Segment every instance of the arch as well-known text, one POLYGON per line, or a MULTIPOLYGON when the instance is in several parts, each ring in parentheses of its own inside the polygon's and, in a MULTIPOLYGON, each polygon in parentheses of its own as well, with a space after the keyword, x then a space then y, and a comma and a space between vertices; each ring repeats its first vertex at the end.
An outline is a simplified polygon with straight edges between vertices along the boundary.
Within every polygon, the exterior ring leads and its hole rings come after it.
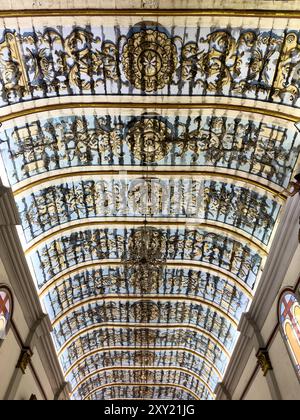
POLYGON ((293 289, 287 288, 281 294, 278 305, 278 313, 280 328, 283 337, 290 357, 294 368, 296 372, 298 380, 300 381, 300 301, 297 295, 293 289))
MULTIPOLYGON (((242 186, 246 183, 246 184, 258 189, 270 197, 277 198, 284 202, 286 201, 288 194, 284 188, 277 187, 277 189, 270 186, 273 182, 268 181, 264 183, 245 176, 249 173, 244 173, 244 176, 225 172, 223 167, 223 171, 215 171, 206 170, 188 171, 178 170, 172 168, 172 172, 167 170, 160 169, 147 171, 148 176, 167 176, 172 179, 178 176, 183 177, 192 177, 195 179, 199 178, 201 179, 208 176, 221 181, 227 181, 235 183, 235 185, 242 186)), ((120 170, 115 169, 109 170, 105 169, 101 170, 82 170, 78 169, 70 174, 69 168, 59 170, 59 174, 54 173, 57 171, 49 171, 46 178, 42 178, 36 175, 28 178, 25 182, 21 181, 22 186, 18 188, 18 183, 13 187, 13 191, 15 198, 22 197, 27 192, 33 193, 42 190, 44 185, 53 182, 73 180, 77 178, 80 179, 87 177, 95 178, 98 177, 102 180, 106 177, 118 176, 120 174, 120 170), (30 178, 36 178, 32 182, 30 178)), ((132 168, 127 170, 127 176, 131 176, 131 179, 139 179, 144 173, 139 169, 132 168)), ((264 181, 263 177, 260 181, 264 181)))
MULTIPOLYGON (((263 115, 280 119, 295 123, 299 122, 299 118, 291 113, 287 113, 275 110, 257 107, 245 106, 233 104, 213 102, 201 103, 159 103, 152 102, 147 105, 152 109, 159 109, 163 110, 168 109, 172 109, 176 110, 185 109, 199 110, 204 109, 215 109, 227 111, 236 111, 259 115, 263 115)), ((74 102, 52 104, 19 110, 8 114, 0 116, 0 123, 34 114, 38 114, 43 112, 54 111, 69 109, 95 108, 108 109, 114 108, 127 109, 145 109, 145 103, 125 102, 87 102, 78 103, 74 102)))
MULTIPOLYGON (((239 136, 237 129, 231 132, 227 120, 233 120, 230 122, 236 125, 242 122, 242 126, 238 125, 238 127, 242 128, 243 124, 249 125, 248 133, 247 135, 250 139, 254 134, 258 136, 258 141, 261 135, 264 139, 264 143, 268 141, 268 137, 272 136, 274 142, 275 150, 281 147, 282 141, 285 137, 279 140, 278 134, 285 135, 289 132, 293 132, 297 136, 298 134, 296 128, 284 120, 274 122, 272 121, 255 121, 253 114, 245 116, 243 115, 241 119, 239 115, 232 116, 228 115, 215 115, 220 113, 220 109, 214 113, 210 111, 209 115, 204 115, 205 111, 200 116, 195 115, 191 115, 192 121, 189 121, 190 116, 185 115, 181 115, 182 120, 180 124, 173 121, 174 115, 171 114, 177 111, 173 110, 169 115, 165 115, 163 120, 168 120, 170 126, 182 127, 182 124, 186 124, 186 128, 194 126, 199 137, 208 130, 212 132, 208 135, 216 137, 218 143, 221 141, 219 130, 213 127, 213 122, 217 119, 224 118, 224 130, 234 139, 239 136), (206 126, 205 117, 209 117, 210 119, 208 126, 206 126), (254 131, 253 123, 257 124, 254 131), (282 124, 286 128, 282 131, 282 124), (199 120, 202 123, 198 124, 199 120)), ((244 182, 243 179, 250 178, 250 183, 257 188, 265 188, 266 192, 285 201, 286 194, 283 186, 287 187, 286 182, 276 177, 271 176, 267 176, 267 168, 271 165, 272 167, 272 161, 263 159, 264 163, 259 159, 257 163, 261 166, 262 169, 254 171, 252 165, 251 168, 243 167, 242 163, 237 161, 238 156, 242 153, 243 148, 238 148, 236 158, 232 157, 233 166, 225 164, 225 166, 219 162, 220 158, 215 161, 213 159, 204 165, 203 162, 196 160, 195 165, 192 172, 190 171, 192 167, 180 164, 180 168, 175 167, 178 165, 172 165, 178 175, 183 168, 186 173, 191 172, 191 173, 195 175, 203 173, 203 169, 207 170, 207 175, 214 176, 231 178, 234 182, 244 182), (202 172, 198 170, 202 168, 202 172)), ((52 114, 43 117, 43 119, 36 121, 30 116, 30 122, 25 119, 13 124, 20 124, 13 127, 13 134, 8 127, 3 128, 4 134, 8 128, 7 136, 15 138, 12 143, 15 147, 23 145, 32 136, 36 139, 45 140, 46 142, 50 141, 49 148, 45 154, 45 159, 53 159, 52 153, 54 153, 52 141, 55 130, 53 125, 54 117, 52 114), (51 135, 48 131, 49 138, 41 134, 44 131, 45 124, 47 127, 49 122, 54 131, 51 135), (43 127, 39 127, 41 123, 43 127)), ((89 113, 85 115, 82 113, 86 110, 83 107, 77 110, 80 115, 77 115, 71 114, 74 110, 70 109, 70 115, 66 115, 66 124, 62 132, 56 135, 60 140, 60 136, 65 139, 68 145, 70 139, 68 135, 75 122, 81 123, 80 126, 81 138, 86 136, 86 142, 90 136, 97 133, 101 138, 107 129, 110 133, 116 133, 116 126, 114 122, 109 122, 107 128, 103 122, 99 127, 93 119, 102 117, 107 119, 109 117, 108 113, 116 114, 116 111, 121 112, 117 107, 112 110, 103 110, 103 115, 94 108, 94 113, 88 108, 89 113), (86 126, 86 130, 83 130, 82 125, 86 126)), ((66 166, 58 162, 56 167, 50 167, 43 165, 39 168, 41 164, 40 153, 38 152, 36 157, 36 161, 32 158, 29 163, 25 157, 23 156, 25 168, 31 166, 31 169, 28 168, 28 174, 26 170, 23 174, 24 168, 21 171, 18 177, 17 176, 20 185, 16 185, 14 189, 17 194, 22 196, 22 191, 24 192, 30 186, 35 187, 41 182, 46 182, 47 173, 49 172, 50 179, 55 180, 55 172, 59 172, 62 177, 66 175, 66 166), (36 163, 36 172, 32 167, 36 163), (43 170, 38 170, 38 168, 43 170)), ((63 149, 69 156, 70 160, 67 165, 75 169, 77 173, 85 172, 86 168, 86 174, 92 174, 92 169, 95 169, 95 174, 99 172, 104 174, 113 173, 117 166, 121 166, 132 176, 143 169, 139 165, 140 160, 136 155, 133 162, 123 162, 115 148, 110 153, 116 154, 117 160, 108 165, 111 170, 107 169, 106 165, 102 168, 97 167, 96 162, 92 162, 97 155, 96 144, 93 144, 92 148, 95 152, 95 156, 93 157, 83 166, 76 161, 76 160, 72 163, 74 157, 73 154, 74 151, 72 145, 70 151, 67 146, 67 152, 64 147, 63 149)), ((129 123, 129 118, 131 122, 138 117, 128 110, 128 114, 120 115, 122 122, 125 126, 120 129, 118 142, 126 145, 126 128, 129 123)), ((179 134, 172 133, 172 143, 177 144, 181 144, 183 132, 180 130, 181 136, 178 137, 179 134)), ((254 159, 255 153, 258 150, 255 145, 252 145, 249 150, 252 157, 249 157, 249 161, 254 159)), ((169 162, 165 168, 163 162, 159 162, 158 168, 164 169, 170 166, 169 162)), ((197 153, 206 155, 205 149, 200 149, 197 153)), ((103 152, 102 145, 107 144, 101 142, 97 145, 101 147, 101 155, 103 152)), ((63 156, 61 155, 56 158, 63 163, 63 156)), ((163 171, 155 171, 156 174, 163 174, 163 171)), ((193 131, 193 138, 195 141, 195 130, 193 131)), ((22 150, 17 150, 20 155, 22 150)), ((130 154, 134 157, 131 149, 130 154)), ((106 147, 112 149, 109 145, 106 147)), ((232 143, 230 147, 234 147, 232 143)), ((22 151, 26 153, 26 149, 22 151)), ((171 151, 167 150, 167 154, 171 151)), ((187 153, 185 149, 184 154, 187 153)), ((261 143, 257 141, 257 144, 261 143)), ((12 155, 14 156, 14 151, 12 155)))
MULTIPOLYGON (((173 266, 186 264, 180 258, 191 259, 186 265, 220 273, 252 299, 277 226, 280 209, 289 194, 288 187, 296 162, 300 138, 293 125, 300 119, 300 84, 295 72, 294 52, 300 52, 300 35, 297 24, 300 12, 253 10, 116 10, 42 9, 31 11, 0 11, 0 17, 8 18, 3 27, 1 43, 4 70, 0 85, 0 118, 6 139, 16 123, 10 157, 5 163, 8 180, 17 181, 14 188, 16 199, 23 200, 22 219, 29 257, 46 307, 51 300, 55 341, 62 364, 68 373, 91 354, 100 353, 104 345, 139 344, 177 344, 204 360, 214 361, 223 375, 237 334, 238 319, 246 299, 236 299, 235 290, 223 281, 223 290, 209 285, 209 295, 189 285, 184 289, 166 283, 155 289, 157 295, 138 296, 134 287, 118 288, 123 292, 117 295, 112 288, 99 299, 81 286, 83 278, 79 276, 76 292, 66 295, 53 291, 49 299, 46 293, 79 269, 132 262, 128 256, 139 240, 131 234, 136 226, 163 227, 171 239, 160 247, 155 262, 158 267, 166 256, 173 259, 173 266), (67 167, 77 180, 87 176, 113 177, 126 171, 132 177, 145 175, 150 161, 155 167, 150 176, 165 177, 171 173, 164 168, 175 166, 174 178, 182 176, 174 154, 191 168, 182 175, 207 177, 215 183, 213 188, 207 188, 207 212, 195 223, 186 210, 186 194, 178 194, 181 210, 176 213, 171 205, 163 217, 137 217, 115 216, 110 201, 104 198, 107 214, 95 205, 96 197, 84 185, 73 196, 75 211, 65 205, 66 217, 50 217, 62 205, 45 205, 42 197, 49 185, 69 179, 67 167), (70 129, 69 120, 64 127, 62 116, 89 113, 95 116, 95 124, 100 130, 88 129, 89 122, 76 120, 70 129), (51 118, 56 119, 61 135, 34 136, 45 128, 33 122, 44 118, 50 131, 53 127, 51 118), (161 63, 161 69, 136 61, 135 42, 142 51, 140 58, 154 55, 161 63), (112 145, 102 155, 101 148, 106 142, 94 141, 100 132, 112 145), (136 340, 134 329, 156 330, 144 338, 142 333, 136 340), (145 158, 146 143, 153 151, 153 160, 145 158), (151 35, 158 39, 157 48, 148 47, 151 35), (119 133, 109 119, 114 119, 125 129, 119 133), (62 28, 58 26, 56 16, 65 16, 62 28), (90 197, 94 212, 88 210, 86 196, 90 197), (184 142, 182 147, 172 142, 175 138, 184 142), (99 301, 120 302, 102 306, 99 301), (130 302, 143 301, 140 305, 131 307, 130 302), (225 122, 209 120, 216 115, 225 122), (179 124, 170 127, 175 116, 179 124), (240 24, 241 16, 251 18, 240 24), (198 119, 192 120, 195 114, 203 114, 198 119), (139 122, 147 114, 145 125, 139 122), (102 125, 100 120, 103 116, 108 117, 102 125), (231 140, 229 126, 234 128, 231 140), (53 150, 48 155, 43 147, 53 150), (35 175, 43 171, 41 180, 35 175), (199 121, 199 130, 192 131, 199 121), (34 214, 40 219, 34 223, 34 214)), ((89 379, 98 372, 86 376, 80 371, 83 394, 88 393, 85 398, 93 397, 102 381, 89 379)), ((290 351, 296 353, 292 319, 286 319, 283 332, 291 344, 290 351)), ((199 389, 189 380, 192 389, 210 400, 207 388, 200 377, 199 389)), ((94 369, 107 365, 91 357, 89 361, 94 369)), ((139 382, 139 375, 126 374, 122 378, 139 382)), ((158 382, 169 381, 168 375, 153 375, 158 382)), ((58 189, 68 203, 63 185, 58 189)), ((177 367, 183 358, 171 359, 177 367)), ((118 376, 110 374, 105 377, 107 382, 118 376)), ((107 363, 119 365, 121 357, 107 363)), ((210 369, 205 364, 204 383, 210 369)), ((167 365, 168 357, 156 363, 167 365)), ((211 277, 203 275, 203 280, 210 283, 211 277)), ((129 352, 125 362, 132 365, 129 352)), ((214 374, 207 382, 215 384, 214 374)), ((155 279, 152 271, 145 278, 155 279)), ((165 267, 172 267, 172 261, 167 261, 165 267)), ((164 366, 160 369, 184 369, 164 366)), ((160 200, 163 195, 153 188, 160 200)), ((196 360, 189 355, 193 367, 196 360)), ((299 316, 295 309, 293 319, 299 316)))
POLYGON ((14 10, 0 10, 0 18, 35 17, 46 17, 77 16, 131 16, 141 17, 145 16, 149 17, 168 16, 176 17, 177 16, 191 17, 195 16, 200 17, 202 16, 207 17, 221 17, 225 16, 230 17, 249 17, 281 19, 283 18, 290 19, 300 19, 300 13, 296 10, 278 10, 236 9, 211 9, 207 8, 203 9, 172 9, 168 10, 164 9, 94 9, 95 8, 87 9, 62 9, 54 9, 14 10))
MULTIPOLYGON (((142 217, 140 220, 128 220, 122 219, 117 221, 115 220, 104 220, 99 221, 87 220, 76 221, 68 224, 68 226, 62 227, 60 225, 42 238, 37 240, 33 240, 25 249, 26 255, 29 255, 41 246, 50 242, 61 238, 63 234, 67 234, 75 230, 84 231, 94 228, 108 228, 112 226, 129 227, 136 227, 144 226, 145 223, 142 217)), ((251 244, 251 248, 255 250, 259 254, 264 256, 268 255, 268 247, 262 244, 259 240, 237 228, 235 228, 220 222, 208 223, 200 223, 193 225, 194 229, 202 228, 205 229, 215 231, 217 230, 244 244, 251 244)), ((147 223, 148 226, 169 228, 167 227, 186 227, 186 222, 169 220, 165 221, 151 221, 147 223)))
POLYGON ((14 311, 14 304, 13 295, 10 288, 5 284, 0 284, 0 346, 7 336, 10 328, 13 315, 14 311))
MULTIPOLYGON (((236 288, 241 289, 244 294, 251 299, 253 298, 253 292, 250 287, 239 279, 234 277, 230 272, 226 273, 221 271, 215 266, 209 264, 205 265, 202 263, 198 264, 194 262, 185 263, 179 260, 176 263, 169 261, 166 262, 167 267, 177 269, 184 269, 184 268, 195 271, 197 270, 201 271, 202 270, 208 273, 211 273, 227 280, 235 286, 236 288)), ((74 268, 70 270, 66 273, 62 275, 57 276, 53 279, 46 283, 39 291, 39 295, 40 299, 43 299, 47 293, 73 275, 82 273, 90 269, 99 269, 104 266, 115 267, 121 267, 122 263, 119 259, 111 263, 107 261, 103 261, 99 260, 99 262, 94 262, 90 264, 83 265, 79 264, 74 268)))

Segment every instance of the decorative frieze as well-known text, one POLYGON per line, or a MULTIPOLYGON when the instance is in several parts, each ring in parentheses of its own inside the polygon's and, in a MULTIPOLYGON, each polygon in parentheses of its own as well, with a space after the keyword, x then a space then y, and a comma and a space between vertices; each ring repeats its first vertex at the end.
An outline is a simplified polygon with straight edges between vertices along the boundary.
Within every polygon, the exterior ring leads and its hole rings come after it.
MULTIPOLYGON (((299 32, 293 28, 287 32, 286 28, 276 29, 230 28, 227 24, 223 27, 204 27, 202 22, 198 28, 193 25, 164 27, 158 23, 137 23, 130 28, 125 24, 104 27, 78 24, 63 30, 57 26, 48 26, 46 30, 35 23, 35 29, 29 27, 24 30, 12 26, 2 32, 2 41, 0 45, 0 66, 2 77, 0 82, 1 106, 28 100, 67 95, 95 94, 116 95, 164 94, 200 96, 212 95, 221 96, 233 96, 299 106, 299 32)), ((155 1, 144 6, 151 8, 155 7, 155 1)))

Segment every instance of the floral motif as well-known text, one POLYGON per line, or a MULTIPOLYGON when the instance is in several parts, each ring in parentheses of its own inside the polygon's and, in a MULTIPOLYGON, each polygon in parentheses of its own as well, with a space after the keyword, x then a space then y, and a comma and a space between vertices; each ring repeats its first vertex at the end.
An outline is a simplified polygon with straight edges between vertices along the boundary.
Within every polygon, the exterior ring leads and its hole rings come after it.
POLYGON ((157 162, 165 157, 171 149, 174 142, 171 126, 159 118, 150 118, 144 117, 141 119, 131 121, 126 131, 126 140, 130 147, 132 154, 143 163, 157 162))
POLYGON ((123 67, 127 78, 136 88, 146 92, 153 92, 163 88, 172 82, 172 78, 178 63, 178 56, 177 49, 172 39, 167 36, 166 34, 156 30, 147 29, 134 34, 129 38, 123 49, 122 60, 123 67))
POLYGON ((141 301, 134 303, 131 307, 131 312, 134 319, 138 322, 147 322, 155 320, 158 320, 159 312, 159 308, 157 304, 153 302, 149 301, 141 301))

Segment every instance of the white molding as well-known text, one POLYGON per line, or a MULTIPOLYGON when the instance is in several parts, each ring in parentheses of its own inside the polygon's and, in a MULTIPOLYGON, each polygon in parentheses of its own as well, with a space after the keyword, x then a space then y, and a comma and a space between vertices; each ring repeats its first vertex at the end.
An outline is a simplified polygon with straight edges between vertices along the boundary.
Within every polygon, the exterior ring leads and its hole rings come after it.
POLYGON ((299 10, 300 6, 299 0, 291 0, 287 1, 281 0, 208 0, 204 2, 199 0, 69 0, 66 6, 66 2, 62 0, 24 0, 20 1, 12 0, 0 0, 0 10, 17 10, 28 9, 32 10, 55 9, 61 9, 65 8, 70 9, 76 8, 123 9, 129 8, 130 9, 192 9, 224 9, 228 8, 241 10, 246 9, 258 10, 260 9, 283 10, 299 10))
POLYGON ((14 197, 11 189, 0 184, 0 226, 14 225, 18 225, 21 224, 20 218, 16 207, 14 197))

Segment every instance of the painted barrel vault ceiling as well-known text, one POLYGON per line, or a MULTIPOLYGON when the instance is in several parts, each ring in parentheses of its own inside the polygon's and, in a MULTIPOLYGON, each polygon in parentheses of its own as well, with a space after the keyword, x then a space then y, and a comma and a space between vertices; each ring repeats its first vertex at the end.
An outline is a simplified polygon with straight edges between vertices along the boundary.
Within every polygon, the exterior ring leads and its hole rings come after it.
POLYGON ((154 10, 144 16, 127 13, 96 13, 59 11, 55 17, 1 13, 0 56, 0 149, 5 173, 14 192, 23 228, 21 237, 42 304, 53 325, 53 338, 66 380, 72 384, 72 399, 214 399, 217 384, 222 381, 238 336, 237 328, 242 314, 250 305, 261 277, 299 159, 300 135, 295 123, 300 120, 300 91, 299 70, 300 46, 299 17, 248 16, 204 15, 198 12, 169 16, 154 10))

